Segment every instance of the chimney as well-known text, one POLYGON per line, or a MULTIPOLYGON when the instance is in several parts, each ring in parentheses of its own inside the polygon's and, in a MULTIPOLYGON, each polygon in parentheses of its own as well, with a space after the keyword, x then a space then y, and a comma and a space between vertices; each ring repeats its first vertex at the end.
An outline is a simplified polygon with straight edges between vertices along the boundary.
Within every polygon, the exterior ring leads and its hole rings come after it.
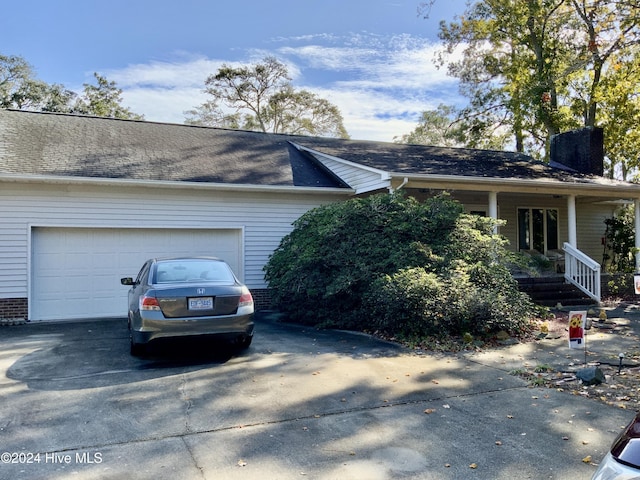
POLYGON ((582 129, 570 131, 555 135, 551 139, 550 159, 552 164, 557 163, 581 173, 603 176, 604 172, 604 162, 603 129, 598 127, 587 127, 582 129))

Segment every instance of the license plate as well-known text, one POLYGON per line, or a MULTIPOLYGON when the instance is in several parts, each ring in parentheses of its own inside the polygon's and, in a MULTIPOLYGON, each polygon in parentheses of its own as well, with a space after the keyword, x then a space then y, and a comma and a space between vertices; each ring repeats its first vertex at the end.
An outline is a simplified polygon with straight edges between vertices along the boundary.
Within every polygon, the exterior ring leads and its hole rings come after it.
POLYGON ((197 298, 188 298, 188 306, 189 310, 209 310, 213 309, 213 297, 201 297, 197 298))

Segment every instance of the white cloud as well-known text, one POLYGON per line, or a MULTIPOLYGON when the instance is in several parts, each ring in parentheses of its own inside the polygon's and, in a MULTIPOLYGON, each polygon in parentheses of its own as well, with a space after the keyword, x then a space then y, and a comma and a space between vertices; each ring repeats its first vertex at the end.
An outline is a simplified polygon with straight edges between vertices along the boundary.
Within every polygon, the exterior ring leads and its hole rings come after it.
POLYGON ((131 65, 124 69, 105 72, 108 79, 114 80, 123 91, 124 104, 135 112, 143 114, 147 120, 180 123, 184 121, 184 112, 204 102, 207 96, 202 92, 206 77, 216 72, 222 64, 238 64, 258 61, 266 55, 274 55, 287 64, 295 86, 308 89, 337 105, 343 115, 346 127, 352 138, 387 141, 413 130, 422 111, 436 108, 439 103, 455 103, 459 100, 456 80, 446 76, 444 69, 437 69, 432 62, 438 46, 423 39, 404 35, 389 37, 367 34, 361 34, 339 39, 329 35, 277 40, 288 44, 272 51, 258 50, 246 52, 247 58, 222 60, 183 54, 170 62, 153 61, 143 64, 131 65))

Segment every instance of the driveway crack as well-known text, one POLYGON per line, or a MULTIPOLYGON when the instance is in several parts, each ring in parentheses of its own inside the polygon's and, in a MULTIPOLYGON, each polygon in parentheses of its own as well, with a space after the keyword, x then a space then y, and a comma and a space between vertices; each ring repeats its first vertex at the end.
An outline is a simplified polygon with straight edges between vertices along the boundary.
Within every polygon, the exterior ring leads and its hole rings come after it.
POLYGON ((185 406, 184 417, 185 415, 185 430, 186 434, 193 433, 192 430, 190 418, 191 411, 193 407, 193 403, 187 391, 187 376, 182 374, 179 390, 181 399, 185 406))
POLYGON ((199 465, 195 457, 193 452, 190 447, 188 442, 187 441, 185 436, 182 436, 181 439, 185 447, 188 452, 194 466, 195 466, 199 473, 200 478, 205 479, 207 479, 206 478, 203 467, 199 465))

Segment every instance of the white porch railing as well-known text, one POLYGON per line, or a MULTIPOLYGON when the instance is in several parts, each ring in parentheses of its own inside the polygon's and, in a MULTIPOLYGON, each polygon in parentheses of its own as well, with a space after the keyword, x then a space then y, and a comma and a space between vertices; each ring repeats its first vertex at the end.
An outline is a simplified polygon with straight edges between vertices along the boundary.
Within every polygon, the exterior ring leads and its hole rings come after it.
POLYGON ((574 285, 597 302, 601 302, 601 277, 600 273, 601 265, 568 243, 564 243, 563 248, 565 255, 565 280, 574 285))

